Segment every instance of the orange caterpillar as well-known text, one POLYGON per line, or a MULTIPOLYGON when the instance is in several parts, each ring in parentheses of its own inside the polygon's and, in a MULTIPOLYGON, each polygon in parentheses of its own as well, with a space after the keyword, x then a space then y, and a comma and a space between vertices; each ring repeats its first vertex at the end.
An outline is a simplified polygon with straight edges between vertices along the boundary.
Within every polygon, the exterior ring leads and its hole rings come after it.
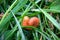
MULTIPOLYGON (((30 17, 26 16, 23 18, 22 25, 25 26, 31 26, 38 27, 39 23, 39 19, 36 17, 28 18, 30 17)), ((29 29, 29 28, 28 27, 28 29, 29 29)))

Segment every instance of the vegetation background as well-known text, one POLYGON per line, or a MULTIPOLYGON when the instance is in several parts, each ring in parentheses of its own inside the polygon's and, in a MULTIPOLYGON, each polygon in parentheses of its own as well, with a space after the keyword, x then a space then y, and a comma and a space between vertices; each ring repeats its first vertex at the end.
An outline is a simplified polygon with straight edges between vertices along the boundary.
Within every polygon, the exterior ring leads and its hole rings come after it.
POLYGON ((0 0, 0 40, 60 40, 60 0, 0 0), (40 23, 38 27, 39 28, 36 28, 32 26, 23 27, 21 24, 24 16, 34 17, 35 16, 39 18, 40 23), (33 30, 27 30, 24 28, 30 28, 33 30))

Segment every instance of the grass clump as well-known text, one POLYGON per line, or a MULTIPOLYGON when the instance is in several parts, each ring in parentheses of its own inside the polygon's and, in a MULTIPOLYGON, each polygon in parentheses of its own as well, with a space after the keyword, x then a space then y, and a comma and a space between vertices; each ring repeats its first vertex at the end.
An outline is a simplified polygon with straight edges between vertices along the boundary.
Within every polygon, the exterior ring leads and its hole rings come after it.
MULTIPOLYGON (((60 33, 60 7, 59 9, 60 5, 60 0, 1 0, 0 3, 0 14, 1 12, 0 17, 0 40, 60 40, 60 35, 59 37, 60 33), (24 25, 23 27, 22 22, 25 16, 29 16, 29 18, 36 17, 39 19, 39 23, 38 27, 30 26, 31 25, 25 26, 24 25), (28 28, 32 30, 28 30, 25 28, 28 28)), ((31 24, 33 24, 32 22, 31 24)))

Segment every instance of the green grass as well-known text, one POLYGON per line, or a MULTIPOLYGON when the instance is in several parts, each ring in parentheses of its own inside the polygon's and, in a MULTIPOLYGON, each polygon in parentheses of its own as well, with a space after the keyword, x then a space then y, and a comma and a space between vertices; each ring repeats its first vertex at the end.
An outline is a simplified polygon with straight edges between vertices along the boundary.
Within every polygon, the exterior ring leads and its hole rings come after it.
POLYGON ((60 36, 60 0, 52 0, 54 1, 50 0, 51 1, 45 0, 0 0, 0 13, 3 12, 4 12, 4 14, 0 21, 0 40, 60 40, 59 34, 60 36), (22 21, 24 17, 24 16, 35 17, 35 16, 38 17, 40 22, 38 27, 36 28, 33 26, 29 26, 23 27, 22 25, 22 21), (25 28, 30 28, 33 30, 28 30, 25 28))

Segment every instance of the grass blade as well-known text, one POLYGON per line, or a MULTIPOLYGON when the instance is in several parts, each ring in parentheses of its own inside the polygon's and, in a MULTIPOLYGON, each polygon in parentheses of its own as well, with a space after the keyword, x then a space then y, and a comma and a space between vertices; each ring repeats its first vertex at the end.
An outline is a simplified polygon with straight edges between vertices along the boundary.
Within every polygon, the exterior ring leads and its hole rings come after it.
MULTIPOLYGON (((20 0, 20 2, 16 5, 17 6, 12 9, 12 10, 15 15, 17 11, 18 12, 23 6, 24 8, 24 6, 27 2, 28 0, 23 1, 25 0, 20 0), (24 3, 23 4, 23 2, 24 2, 24 3)), ((1 19, 0 26, 0 31, 1 31, 5 24, 9 21, 11 20, 9 19, 11 19, 13 15, 12 16, 11 11, 6 18, 2 20, 1 19), (3 25, 3 23, 4 23, 4 24, 3 25)))
POLYGON ((15 27, 11 29, 8 33, 4 33, 4 39, 7 40, 10 38, 17 29, 17 26, 15 26, 15 27))
POLYGON ((45 11, 41 9, 38 5, 36 5, 43 14, 53 23, 58 30, 60 30, 60 27, 58 26, 60 26, 58 22, 50 15, 45 11))
POLYGON ((22 35, 22 40, 25 40, 25 36, 24 35, 20 24, 14 14, 12 13, 14 17, 19 30, 21 37, 22 35))

